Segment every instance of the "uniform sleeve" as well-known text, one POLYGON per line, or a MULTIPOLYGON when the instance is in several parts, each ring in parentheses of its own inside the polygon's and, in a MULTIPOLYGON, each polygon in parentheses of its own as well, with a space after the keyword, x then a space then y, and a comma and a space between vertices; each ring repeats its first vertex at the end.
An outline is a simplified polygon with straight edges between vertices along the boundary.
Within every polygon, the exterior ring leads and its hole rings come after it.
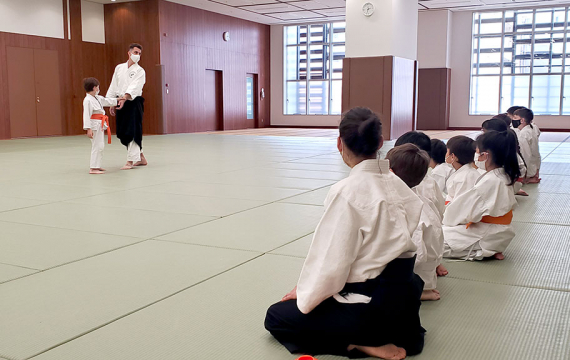
POLYGON ((104 107, 117 106, 117 98, 110 98, 101 96, 97 96, 97 98, 102 106, 104 107))
POLYGON ((529 163, 532 159, 531 140, 533 139, 529 136, 527 136, 528 132, 521 132, 519 138, 519 143, 522 157, 528 165, 529 163))
POLYGON ((86 98, 83 103, 83 130, 87 130, 91 128, 91 117, 93 113, 93 108, 91 102, 86 98))
POLYGON ((111 83, 107 92, 106 97, 107 98, 116 98, 120 96, 118 89, 117 69, 116 67, 113 75, 111 83))
POLYGON ((445 192, 446 190, 446 179, 444 174, 442 174, 438 171, 433 171, 431 176, 436 182, 439 188, 442 192, 445 192))
POLYGON ((525 162, 524 162, 522 157, 517 153, 517 157, 519 168, 520 174, 521 172, 521 177, 526 177, 527 168, 526 167, 525 162))
POLYGON ((310 249, 301 272, 297 287, 297 306, 302 313, 307 314, 323 301, 336 294, 344 288, 352 265, 358 255, 362 242, 361 228, 368 226, 372 227, 372 224, 366 225, 366 214, 350 205, 341 195, 337 194, 328 199, 330 201, 320 222, 316 229, 310 249))
POLYGON ((481 221, 486 209, 484 196, 480 192, 478 188, 475 187, 460 195, 455 197, 451 203, 447 207, 443 219, 443 225, 448 226, 455 226, 463 224, 467 224, 470 222, 476 223, 481 221))
POLYGON ((133 100, 137 97, 142 95, 142 93, 143 87, 146 82, 146 74, 143 68, 135 76, 133 80, 125 92, 125 94, 130 94, 131 96, 131 100, 133 100))

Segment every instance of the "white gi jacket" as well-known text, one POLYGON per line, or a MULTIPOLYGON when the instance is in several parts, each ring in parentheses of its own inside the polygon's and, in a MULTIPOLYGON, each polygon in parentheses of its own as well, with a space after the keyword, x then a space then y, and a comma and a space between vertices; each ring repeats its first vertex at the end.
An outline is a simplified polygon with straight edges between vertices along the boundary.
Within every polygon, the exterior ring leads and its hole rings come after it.
POLYGON ((477 180, 481 175, 477 169, 475 169, 470 163, 464 165, 452 174, 447 181, 446 186, 448 191, 447 193, 446 202, 452 202, 454 198, 471 189, 475 184, 477 180))
MULTIPOLYGON (((83 102, 83 130, 94 129, 92 130, 98 129, 99 124, 101 124, 101 120, 92 120, 91 117, 94 114, 105 114, 104 107, 117 106, 117 98, 106 98, 100 95, 94 96, 87 94, 83 102)), ((107 126, 103 126, 101 129, 106 130, 107 126)))
POLYGON ((120 97, 127 93, 130 94, 133 100, 137 97, 142 95, 143 87, 146 81, 146 77, 145 70, 137 64, 133 64, 129 69, 128 62, 117 65, 114 72, 111 84, 106 95, 107 98, 113 98, 120 97))
POLYGON ((535 176, 539 170, 541 165, 541 158, 539 150, 539 146, 537 133, 534 129, 527 125, 517 133, 521 152, 522 156, 525 160, 527 169, 526 176, 531 177, 535 176))
POLYGON ((447 193, 446 183, 449 178, 456 170, 450 165, 446 163, 442 163, 435 166, 431 172, 431 176, 436 182, 440 188, 443 193, 447 193))

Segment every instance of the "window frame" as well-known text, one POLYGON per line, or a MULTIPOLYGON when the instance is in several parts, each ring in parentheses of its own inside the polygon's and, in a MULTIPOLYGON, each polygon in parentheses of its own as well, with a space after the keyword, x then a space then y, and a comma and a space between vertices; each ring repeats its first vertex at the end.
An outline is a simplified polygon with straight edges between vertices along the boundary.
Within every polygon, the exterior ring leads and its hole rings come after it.
POLYGON ((334 41, 334 24, 344 23, 344 32, 346 32, 346 21, 333 21, 329 22, 289 25, 283 27, 283 103, 283 116, 319 116, 341 115, 336 113, 332 113, 333 105, 333 81, 342 81, 342 74, 340 78, 333 78, 334 69, 333 66, 335 46, 346 46, 346 39, 343 41, 334 41), (305 83, 305 109, 304 113, 296 114, 291 114, 287 113, 288 103, 287 91, 289 83, 305 83), (287 80, 287 64, 288 48, 299 48, 306 47, 306 74, 305 79, 301 79, 299 72, 301 63, 300 56, 298 56, 297 71, 297 75, 294 80, 287 80), (327 82, 328 93, 328 97, 326 105, 327 109, 326 113, 314 114, 310 114, 311 98, 310 90, 311 88, 311 83, 327 82), (311 46, 323 46, 322 57, 324 61, 325 53, 329 54, 324 62, 323 60, 323 77, 319 79, 311 79, 311 46), (290 27, 306 27, 306 42, 302 44, 299 35, 295 44, 287 44, 287 29, 290 27), (323 41, 311 42, 311 28, 319 26, 327 27, 327 40, 323 35, 323 41))
MULTIPOLYGON (((498 112, 502 111, 504 99, 503 87, 504 77, 529 76, 528 87, 528 103, 530 108, 534 106, 533 85, 535 77, 560 75, 560 84, 559 107, 557 113, 543 113, 535 110, 535 115, 554 116, 564 116, 564 103, 566 99, 564 91, 566 76, 570 75, 570 60, 570 49, 567 49, 568 39, 570 35, 569 25, 570 17, 570 6, 561 5, 533 8, 498 9, 485 11, 473 12, 471 27, 471 42, 470 53, 468 113, 471 116, 494 115, 496 114, 488 114, 484 111, 476 112, 473 107, 475 98, 473 88, 475 79, 481 77, 499 77, 497 106, 498 112), (509 73, 505 73, 505 39, 510 36, 514 38, 518 35, 530 35, 530 59, 527 72, 514 72, 516 55, 516 50, 513 51, 511 66, 514 70, 509 73), (481 39, 488 37, 501 37, 500 47, 499 72, 494 74, 480 74, 481 56, 481 39), (552 40, 558 35, 562 35, 562 53, 553 52, 553 45, 556 41, 550 45, 548 72, 536 72, 535 65, 536 55, 535 57, 536 36, 545 34, 550 36, 552 40), (532 28, 528 31, 516 31, 516 16, 513 21, 515 25, 512 31, 506 31, 507 13, 512 12, 516 13, 525 11, 532 14, 532 28), (501 13, 501 32, 481 33, 481 24, 485 22, 481 15, 490 13, 501 13), (552 13, 551 26, 547 29, 537 29, 537 13, 548 11, 552 13), (554 15, 556 11, 564 11, 564 19, 562 29, 557 29, 554 15), (559 55, 562 60, 560 72, 552 72, 553 67, 559 67, 551 61, 559 55), (475 64, 475 54, 477 59, 475 64)), ((491 48, 492 53, 499 48, 491 48)), ((570 112, 570 104, 569 102, 567 111, 570 112)), ((486 21, 490 23, 499 21, 486 21)))

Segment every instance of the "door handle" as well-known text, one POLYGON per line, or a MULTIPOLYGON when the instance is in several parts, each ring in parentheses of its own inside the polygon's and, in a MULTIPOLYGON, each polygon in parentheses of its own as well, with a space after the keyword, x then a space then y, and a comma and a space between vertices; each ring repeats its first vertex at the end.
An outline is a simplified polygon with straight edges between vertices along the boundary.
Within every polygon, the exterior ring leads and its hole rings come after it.
POLYGON ((36 99, 37 103, 40 103, 40 98, 39 95, 36 99))

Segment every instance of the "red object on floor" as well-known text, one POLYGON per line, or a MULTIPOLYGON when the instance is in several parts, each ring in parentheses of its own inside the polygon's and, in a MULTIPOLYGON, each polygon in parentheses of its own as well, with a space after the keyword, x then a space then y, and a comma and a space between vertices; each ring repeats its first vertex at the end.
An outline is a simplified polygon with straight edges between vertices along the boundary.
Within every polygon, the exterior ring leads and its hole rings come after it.
POLYGON ((317 360, 317 359, 311 356, 307 355, 304 355, 302 356, 295 360, 317 360))

